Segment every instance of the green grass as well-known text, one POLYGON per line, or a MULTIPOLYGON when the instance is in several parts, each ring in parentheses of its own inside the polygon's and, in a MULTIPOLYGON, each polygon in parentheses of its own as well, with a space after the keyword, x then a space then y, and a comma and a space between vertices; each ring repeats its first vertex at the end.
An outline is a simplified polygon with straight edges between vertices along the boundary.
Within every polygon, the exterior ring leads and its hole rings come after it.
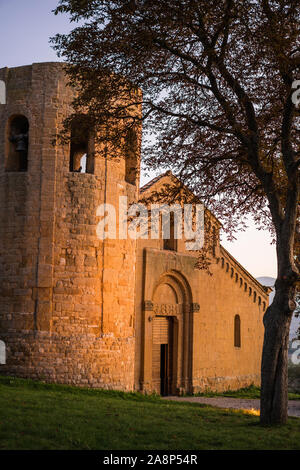
MULTIPOLYGON (((212 397, 227 397, 247 399, 260 399, 260 388, 253 385, 251 386, 237 390, 229 390, 221 392, 215 392, 208 390, 202 393, 198 393, 193 396, 212 397)), ((289 392, 288 396, 290 400, 300 400, 300 393, 293 393, 289 392)))
POLYGON ((49 384, 0 376, 0 449, 62 449, 135 450, 188 449, 192 450, 213 449, 300 449, 300 419, 290 418, 286 426, 260 427, 258 417, 238 411, 218 409, 193 403, 181 403, 162 400, 156 396, 146 396, 136 393, 129 393, 83 389, 68 386, 49 384))

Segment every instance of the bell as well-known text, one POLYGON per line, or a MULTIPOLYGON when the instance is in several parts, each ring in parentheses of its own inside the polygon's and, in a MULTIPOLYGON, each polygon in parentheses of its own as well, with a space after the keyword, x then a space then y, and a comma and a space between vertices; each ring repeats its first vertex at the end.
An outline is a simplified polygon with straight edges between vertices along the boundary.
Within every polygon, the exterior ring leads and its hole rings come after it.
POLYGON ((28 134, 16 134, 18 135, 13 135, 10 139, 11 142, 15 144, 15 150, 18 152, 27 152, 28 148, 28 134))
POLYGON ((21 138, 16 142, 16 146, 15 150, 18 152, 26 152, 28 147, 27 144, 27 140, 24 136, 23 138, 21 138))

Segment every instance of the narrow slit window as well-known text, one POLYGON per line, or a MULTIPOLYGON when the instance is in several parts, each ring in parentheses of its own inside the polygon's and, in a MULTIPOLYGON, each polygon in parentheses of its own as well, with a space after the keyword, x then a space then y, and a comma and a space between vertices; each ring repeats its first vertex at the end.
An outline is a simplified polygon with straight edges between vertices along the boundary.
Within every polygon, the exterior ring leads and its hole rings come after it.
POLYGON ((139 153, 138 138, 136 130, 134 128, 130 128, 127 132, 126 142, 125 149, 125 181, 133 185, 137 184, 138 169, 139 163, 139 153))
POLYGON ((163 238, 163 246, 164 250, 171 250, 176 251, 177 249, 177 239, 175 239, 175 231, 174 214, 172 211, 170 214, 170 225, 169 238, 168 235, 168 230, 165 230, 163 226, 162 228, 163 238))
POLYGON ((212 252, 213 256, 216 256, 217 237, 217 232, 215 226, 213 226, 212 233, 212 252))
POLYGON ((240 317, 239 315, 235 315, 234 320, 234 346, 240 348, 241 346, 241 324, 240 317))

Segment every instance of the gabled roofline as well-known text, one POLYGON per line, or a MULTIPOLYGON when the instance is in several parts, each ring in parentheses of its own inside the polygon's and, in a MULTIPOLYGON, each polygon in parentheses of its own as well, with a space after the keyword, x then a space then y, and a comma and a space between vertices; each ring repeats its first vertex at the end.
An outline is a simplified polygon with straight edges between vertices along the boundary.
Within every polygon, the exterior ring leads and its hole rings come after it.
POLYGON ((268 295, 272 292, 272 288, 268 286, 265 286, 262 284, 247 271, 231 254, 220 244, 221 253, 223 250, 224 255, 226 256, 236 264, 247 277, 251 279, 251 280, 260 290, 264 291, 265 294, 268 295))
MULTIPOLYGON (((193 195, 193 197, 197 199, 201 204, 202 202, 198 196, 197 196, 184 184, 182 182, 178 177, 173 174, 171 170, 169 170, 154 178, 144 185, 139 189, 139 193, 143 193, 147 191, 153 186, 161 180, 166 177, 170 177, 181 185, 184 190, 193 195)), ((205 206, 204 206, 206 211, 213 217, 220 227, 222 227, 222 224, 218 219, 212 212, 212 211, 205 206)))
POLYGON ((148 189, 161 179, 166 176, 172 176, 174 177, 173 173, 170 170, 157 176, 152 179, 147 183, 141 187, 140 186, 139 193, 147 191, 148 189))
MULTIPOLYGON (((261 293, 268 297, 271 292, 272 292, 272 288, 268 286, 264 286, 247 271, 227 250, 220 244, 220 249, 222 254, 230 260, 240 269, 244 276, 251 280, 255 286, 259 289, 261 293)), ((180 181, 180 179, 173 175, 172 171, 168 170, 168 171, 154 178, 140 188, 140 193, 144 193, 151 189, 151 187, 166 177, 170 177, 177 182, 181 184, 184 189, 194 196, 197 200, 201 201, 189 188, 180 181)), ((209 212, 218 223, 221 227, 222 226, 221 222, 217 219, 211 211, 205 207, 205 210, 209 212)))

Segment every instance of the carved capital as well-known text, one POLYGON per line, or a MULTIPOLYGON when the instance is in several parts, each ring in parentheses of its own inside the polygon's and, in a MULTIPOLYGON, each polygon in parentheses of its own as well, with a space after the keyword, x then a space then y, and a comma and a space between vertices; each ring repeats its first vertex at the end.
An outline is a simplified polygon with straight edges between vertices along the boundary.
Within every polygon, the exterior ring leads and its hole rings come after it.
POLYGON ((193 312, 198 312, 200 311, 200 307, 199 303, 192 303, 190 307, 190 311, 193 312))
POLYGON ((153 302, 148 300, 145 300, 144 303, 144 311, 152 311, 153 309, 153 302))

